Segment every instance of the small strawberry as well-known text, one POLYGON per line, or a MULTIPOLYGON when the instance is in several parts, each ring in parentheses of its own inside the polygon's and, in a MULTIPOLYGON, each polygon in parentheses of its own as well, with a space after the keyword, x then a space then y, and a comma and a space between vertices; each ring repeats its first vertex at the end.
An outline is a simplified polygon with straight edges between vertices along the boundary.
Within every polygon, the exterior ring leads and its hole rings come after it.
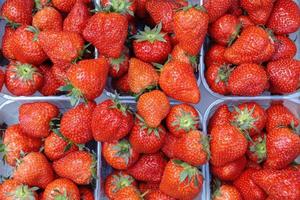
POLYGON ((194 70, 197 71, 198 69, 197 57, 196 56, 192 56, 187 53, 178 45, 175 45, 171 53, 171 58, 175 60, 179 60, 178 61, 186 63, 193 66, 194 70))
POLYGON ((242 25, 243 28, 246 28, 250 26, 254 26, 255 25, 251 20, 249 17, 250 16, 244 15, 242 15, 238 17, 239 20, 242 25))
POLYGON ((298 5, 292 0, 279 0, 275 2, 272 13, 271 14, 267 23, 267 27, 273 30, 275 32, 274 33, 282 35, 283 34, 287 34, 295 32, 299 29, 300 25, 300 13, 298 5))
POLYGON ((15 60, 14 52, 15 50, 14 41, 14 37, 15 29, 12 28, 6 25, 4 34, 2 38, 2 44, 1 49, 2 47, 2 53, 5 58, 9 60, 15 60))
POLYGON ((227 105, 225 104, 223 104, 218 107, 212 116, 209 121, 209 125, 208 127, 209 133, 210 133, 213 127, 221 125, 220 126, 227 124, 230 124, 230 121, 231 113, 227 105))
POLYGON ((264 161, 265 161, 267 155, 266 142, 266 134, 260 134, 252 137, 251 136, 252 140, 253 141, 249 141, 249 147, 248 145, 247 155, 249 159, 250 160, 256 163, 260 163, 264 161))
POLYGON ((79 187, 80 199, 81 200, 92 200, 96 199, 94 197, 94 192, 88 187, 79 187))
POLYGON ((48 200, 65 199, 80 200, 80 195, 79 190, 76 184, 71 181, 71 180, 63 178, 59 178, 55 180, 48 184, 44 192, 43 193, 43 199, 48 200))
POLYGON ((272 57, 271 60, 271 61, 275 61, 280 59, 291 58, 291 59, 295 56, 297 52, 297 48, 295 43, 289 38, 285 36, 277 35, 279 36, 275 36, 276 40, 275 41, 275 52, 272 57))
POLYGON ((135 186, 128 186, 123 188, 117 192, 116 193, 114 197, 114 199, 118 199, 135 200, 139 200, 144 199, 141 196, 140 192, 138 190, 135 186))
POLYGON ((232 4, 232 0, 204 0, 204 4, 203 5, 205 9, 206 9, 209 16, 209 20, 210 22, 214 22, 216 20, 220 17, 222 16, 231 8, 232 4))
POLYGON ((144 120, 148 127, 154 128, 158 127, 163 119, 168 115, 170 108, 170 103, 166 95, 162 92, 158 90, 154 90, 152 91, 141 95, 137 103, 137 112, 144 120))
POLYGON ((268 83, 268 79, 267 74, 265 70, 262 66, 255 64, 242 64, 238 66, 231 72, 231 73, 228 80, 228 87, 230 91, 233 95, 244 96, 257 96, 263 93, 265 89, 267 89, 269 84, 268 83))
POLYGON ((113 167, 113 168, 121 170, 126 169, 134 164, 139 158, 139 153, 134 150, 128 140, 125 139, 121 139, 123 140, 110 142, 111 143, 105 142, 103 143, 102 150, 103 156, 107 163, 113 167))
POLYGON ((53 69, 46 65, 42 65, 40 66, 39 67, 40 71, 43 76, 43 84, 39 91, 41 93, 45 96, 54 96, 58 94, 59 92, 58 88, 64 85, 61 85, 60 81, 57 80, 53 72, 53 69))
POLYGON ((50 123, 52 119, 58 117, 59 113, 59 110, 57 106, 53 104, 46 102, 35 102, 33 103, 26 103, 22 104, 19 108, 19 118, 20 126, 23 132, 29 136, 38 138, 47 137, 50 133, 50 123))
POLYGON ((206 53, 205 58, 205 63, 207 67, 209 67, 215 63, 219 65, 228 64, 224 56, 224 53, 226 49, 224 46, 217 44, 213 44, 206 53))
POLYGON ((52 181, 54 180, 54 174, 51 165, 43 154, 38 152, 31 152, 21 159, 21 161, 17 166, 13 176, 14 179, 19 182, 31 186, 36 186, 40 188, 45 189, 48 184, 52 181))
POLYGON ((109 61, 110 66, 109 75, 113 78, 119 78, 126 74, 128 72, 129 66, 129 56, 124 53, 120 56, 121 57, 114 59, 116 58, 110 58, 109 61))
POLYGON ((63 178, 67 178, 71 180, 75 183, 81 185, 85 185, 90 184, 92 180, 96 175, 96 161, 94 155, 88 152, 84 151, 76 151, 68 154, 64 157, 58 160, 54 161, 52 166, 54 170, 57 175, 63 178))
POLYGON ((117 92, 123 94, 127 94, 131 92, 128 80, 128 73, 118 79, 113 79, 112 82, 113 88, 116 89, 117 92))
POLYGON ((38 190, 38 188, 34 187, 30 188, 26 185, 24 185, 13 179, 6 179, 0 186, 0 199, 2 200, 6 200, 25 199, 31 199, 36 200, 37 198, 36 190, 38 190))
POLYGON ((37 28, 41 31, 51 31, 49 30, 57 31, 61 31, 63 22, 62 16, 55 8, 51 7, 45 7, 37 12, 33 17, 32 25, 37 28))
POLYGON ((19 24, 30 25, 32 20, 32 12, 34 5, 34 1, 30 0, 8 0, 4 2, 1 9, 1 16, 5 19, 10 23, 15 24, 19 24))
POLYGON ((183 199, 194 199, 201 191, 203 182, 203 178, 200 172, 197 168, 179 160, 170 160, 167 164, 164 171, 162 179, 160 183, 159 189, 166 194, 174 198, 183 199))
POLYGON ((212 200, 225 200, 229 199, 236 200, 241 200, 243 199, 240 193, 237 189, 237 188, 231 185, 223 184, 225 185, 221 185, 214 191, 212 200))
POLYGON ((175 150, 177 147, 176 145, 178 138, 173 135, 174 134, 167 133, 166 135, 165 142, 162 148, 161 149, 164 154, 169 158, 174 158, 175 156, 175 150))
POLYGON ((62 12, 69 13, 72 9, 76 2, 76 0, 51 0, 52 3, 54 7, 61 11, 62 12))

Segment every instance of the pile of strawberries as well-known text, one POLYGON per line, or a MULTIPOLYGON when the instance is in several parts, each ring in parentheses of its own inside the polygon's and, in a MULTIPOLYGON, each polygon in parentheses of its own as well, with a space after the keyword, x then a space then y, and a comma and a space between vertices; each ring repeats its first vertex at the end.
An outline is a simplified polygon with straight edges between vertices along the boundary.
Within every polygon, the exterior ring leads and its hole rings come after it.
POLYGON ((294 93, 299 88, 300 72, 300 61, 295 59, 297 48, 294 41, 289 38, 288 34, 299 31, 300 23, 300 10, 296 3, 292 0, 266 0, 262 1, 242 0, 211 0, 211 8, 208 8, 208 14, 212 16, 211 9, 214 10, 212 19, 211 17, 208 33, 212 41, 208 51, 205 56, 206 69, 205 74, 206 80, 211 90, 222 95, 247 96, 256 96, 261 95, 264 91, 268 91, 274 94, 285 94, 294 93), (214 6, 218 3, 219 7, 214 6))
POLYGON ((300 199, 300 170, 299 165, 293 162, 300 154, 300 138, 295 127, 299 126, 299 121, 281 102, 274 102, 265 110, 260 104, 253 102, 245 102, 233 107, 233 109, 226 104, 220 105, 210 119, 208 130, 211 139, 210 144, 211 157, 210 164, 211 172, 214 177, 213 192, 213 200, 220 200, 228 199, 241 200, 251 200, 255 199, 260 200, 268 199, 277 200, 281 200, 285 199, 294 200, 300 199))

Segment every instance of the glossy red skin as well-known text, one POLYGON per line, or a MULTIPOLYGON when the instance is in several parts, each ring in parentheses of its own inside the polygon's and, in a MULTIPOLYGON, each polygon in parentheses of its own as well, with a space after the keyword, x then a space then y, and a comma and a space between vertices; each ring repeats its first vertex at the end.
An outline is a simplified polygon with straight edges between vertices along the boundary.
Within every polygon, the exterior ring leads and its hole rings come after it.
POLYGON ((77 1, 68 15, 64 20, 63 25, 63 30, 66 31, 75 32, 79 34, 82 34, 83 31, 89 18, 90 18, 90 13, 88 8, 86 4, 82 1, 77 1))
POLYGON ((228 200, 226 199, 235 200, 243 200, 243 199, 239 191, 233 186, 228 184, 224 184, 220 186, 218 194, 211 199, 214 200, 228 200))
POLYGON ((80 199, 83 200, 94 200, 94 192, 88 187, 79 187, 80 199))
POLYGON ((93 140, 91 125, 92 116, 94 109, 97 105, 93 102, 88 102, 87 104, 83 103, 71 109, 64 113, 62 119, 61 117, 60 129, 61 133, 67 138, 71 140, 73 142, 77 144, 84 144, 92 140, 93 140))
POLYGON ((117 13, 109 13, 99 12, 93 16, 89 19, 83 32, 84 39, 93 44, 99 51, 103 55, 107 57, 117 58, 121 56, 121 53, 124 46, 124 43, 127 37, 128 21, 125 16, 117 13))
POLYGON ((210 25, 209 30, 209 34, 212 38, 214 40, 218 43, 222 45, 227 45, 237 30, 237 26, 239 25, 239 21, 237 17, 233 15, 226 14, 218 19, 210 25))
POLYGON ((158 126, 158 132, 159 136, 154 135, 156 134, 152 130, 149 134, 148 128, 143 128, 144 124, 138 120, 136 120, 134 125, 131 130, 130 134, 129 139, 131 145, 134 150, 140 153, 155 153, 159 151, 162 147, 165 141, 166 130, 165 129, 162 125, 158 126))
POLYGON ((277 0, 274 5, 273 10, 271 14, 267 23, 267 27, 273 30, 274 32, 275 33, 280 35, 292 33, 298 30, 300 26, 300 11, 298 5, 292 0, 277 0))
POLYGON ((54 64, 51 68, 51 70, 55 78, 62 86, 65 85, 68 78, 67 77, 67 72, 68 70, 71 66, 71 64, 67 63, 62 63, 58 64, 54 64))
POLYGON ((58 116, 59 112, 59 110, 57 106, 53 104, 45 102, 36 102, 34 103, 28 103, 22 104, 19 108, 19 118, 20 126, 23 132, 29 136, 39 138, 47 137, 50 133, 50 121, 54 118, 58 116))
POLYGON ((231 7, 232 3, 232 0, 204 0, 204 4, 203 5, 207 11, 209 15, 209 20, 210 22, 214 22, 216 20, 220 17, 224 15, 231 7))
POLYGON ((1 91, 5 81, 5 74, 0 68, 0 91, 1 91))
POLYGON ((238 17, 239 20, 242 25, 243 29, 244 28, 255 25, 251 20, 249 17, 250 16, 244 15, 242 15, 238 17))
POLYGON ((63 20, 62 15, 54 8, 50 7, 46 7, 41 10, 38 11, 33 17, 32 25, 37 28, 41 31, 48 30, 61 31, 62 29, 63 20))
POLYGON ((133 48, 135 56, 139 59, 145 62, 152 63, 164 63, 167 59, 172 50, 170 37, 167 35, 165 35, 164 38, 166 42, 159 41, 155 41, 152 43, 148 41, 144 41, 140 42, 136 41, 137 40, 133 41, 133 48))
MULTIPOLYGON (((249 163, 251 161, 258 164, 263 161, 265 160, 265 158, 261 161, 256 153, 257 152, 253 152, 249 149, 253 146, 253 147, 255 146, 250 140, 249 142, 248 149, 246 155, 247 153, 247 158, 249 159, 249 163)), ((266 134, 267 133, 260 133, 260 134, 252 136, 251 135, 251 139, 252 139, 254 143, 258 143, 262 144, 263 140, 262 142, 258 141, 264 139, 264 138, 266 134)))
POLYGON ((120 93, 129 93, 130 91, 130 89, 128 81, 128 75, 126 72, 126 74, 118 79, 113 79, 112 84, 113 84, 113 88, 114 88, 120 93))
POLYGON ((132 166, 126 171, 137 180, 142 181, 159 182, 161 179, 164 172, 165 167, 167 163, 166 161, 160 153, 155 153, 157 154, 145 154, 132 166))
POLYGON ((269 62, 267 66, 267 71, 270 81, 270 88, 273 93, 277 93, 282 94, 295 92, 299 87, 300 67, 300 61, 298 60, 288 58, 286 59, 282 59, 275 61, 269 62))
POLYGON ((275 52, 272 57, 271 60, 271 61, 275 61, 281 59, 289 58, 293 58, 296 54, 297 50, 297 48, 294 42, 289 38, 285 36, 278 35, 276 36, 275 47, 275 52))
POLYGON ((16 161, 21 158, 21 152, 28 153, 34 151, 39 151, 40 148, 43 142, 39 139, 31 138, 24 134, 21 130, 20 125, 19 127, 18 123, 7 128, 4 134, 3 139, 3 144, 5 145, 5 149, 7 150, 5 153, 5 162, 11 166, 15 166, 16 165, 16 161))
POLYGON ((233 183, 233 184, 239 191, 243 197, 244 200, 264 200, 267 198, 267 194, 257 185, 254 182, 252 178, 252 175, 259 170, 248 168, 250 169, 245 170, 233 183))
POLYGON ((229 77, 228 82, 228 87, 230 91, 233 95, 242 96, 257 96, 263 93, 269 86, 267 74, 265 70, 262 66, 255 64, 241 64, 235 68, 229 77))
POLYGON ((62 86, 64 86, 58 81, 53 73, 53 69, 46 65, 40 65, 39 68, 43 76, 43 84, 39 91, 41 93, 45 96, 54 96, 58 94, 59 93, 58 88, 62 86))
POLYGON ((69 198, 73 200, 80 200, 80 194, 77 185, 70 180, 65 178, 59 178, 55 180, 48 184, 44 192, 43 193, 43 199, 48 200, 55 200, 55 198, 57 198, 61 196, 61 194, 66 194, 68 198, 69 198))
POLYGON ((4 34, 2 38, 2 53, 5 58, 8 59, 14 60, 15 59, 14 52, 15 49, 14 44, 14 36, 15 30, 12 28, 6 25, 4 34))
POLYGON ((1 9, 1 16, 2 16, 8 19, 13 22, 28 25, 30 25, 32 20, 32 10, 34 6, 34 1, 30 0, 8 0, 4 2, 1 9))
POLYGON ((205 63, 207 67, 209 67, 214 64, 227 64, 227 62, 224 56, 224 53, 226 49, 224 46, 217 44, 213 44, 206 53, 205 58, 205 63))
POLYGON ((127 74, 129 66, 129 56, 125 55, 125 58, 123 62, 119 64, 119 66, 116 65, 111 62, 113 61, 110 61, 110 65, 109 74, 112 78, 120 78, 126 74, 127 74))
POLYGON ((173 135, 174 134, 167 133, 166 135, 165 142, 162 148, 161 149, 162 152, 169 158, 174 158, 175 156, 175 150, 177 147, 176 148, 176 143, 178 139, 178 138, 173 135))
POLYGON ((51 0, 52 3, 54 7, 55 7, 62 12, 64 12, 69 13, 72 9, 76 2, 76 0, 51 0))
POLYGON ((225 104, 223 104, 218 107, 212 116, 209 121, 209 124, 208 129, 210 134, 212 128, 215 126, 221 125, 228 124, 230 123, 230 119, 231 113, 227 105, 225 104))
POLYGON ((219 167, 211 166, 211 170, 213 175, 222 181, 233 181, 241 175, 245 168, 247 163, 247 160, 245 156, 242 156, 242 157, 235 160, 223 166, 219 167))
POLYGON ((124 114, 119 110, 116 108, 109 108, 115 104, 112 100, 107 100, 97 105, 93 113, 91 125, 94 138, 97 141, 107 142, 111 141, 118 140, 126 136, 130 131, 133 126, 134 122, 132 114, 128 111, 124 114), (110 126, 106 126, 109 122, 110 126))

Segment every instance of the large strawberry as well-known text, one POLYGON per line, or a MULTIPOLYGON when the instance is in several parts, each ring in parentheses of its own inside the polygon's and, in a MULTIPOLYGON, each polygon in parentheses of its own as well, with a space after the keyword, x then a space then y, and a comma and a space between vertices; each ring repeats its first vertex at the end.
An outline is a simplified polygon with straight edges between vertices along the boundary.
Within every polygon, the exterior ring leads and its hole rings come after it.
POLYGON ((287 34, 292 33, 298 30, 300 26, 300 11, 298 5, 292 0, 277 0, 274 5, 274 7, 267 24, 267 27, 271 29, 277 34, 287 34))
POLYGON ((121 103, 116 99, 114 100, 107 100, 97 105, 93 112, 91 124, 94 138, 97 141, 106 142, 111 141, 118 140, 126 136, 130 131, 134 123, 133 116, 129 110, 128 106, 121 103), (106 125, 109 124, 109 126, 106 125))
POLYGON ((4 34, 2 38, 2 53, 5 58, 10 60, 14 60, 15 58, 14 53, 15 49, 14 44, 14 37, 15 29, 12 28, 6 25, 4 34))
POLYGON ((20 126, 23 132, 29 136, 38 138, 47 137, 50 133, 50 123, 52 119, 58 117, 59 113, 59 110, 57 106, 53 104, 46 102, 35 102, 33 103, 28 103, 22 104, 19 108, 19 116, 20 126))
POLYGON ((231 8, 232 4, 232 0, 204 0, 204 4, 203 5, 205 9, 206 9, 209 16, 209 20, 210 22, 214 22, 216 20, 220 17, 222 16, 231 8))
POLYGON ((70 12, 74 5, 75 5, 76 1, 77 0, 51 0, 52 3, 54 7, 55 7, 62 12, 66 12, 66 13, 70 12))
POLYGON ((25 199, 31 199, 36 200, 37 198, 36 190, 38 190, 39 189, 35 187, 29 188, 28 185, 21 184, 21 183, 13 179, 8 179, 1 183, 0 188, 0 199, 2 200, 6 200, 25 199))
POLYGON ((166 194, 172 197, 180 199, 194 199, 201 191, 203 182, 203 178, 198 169, 186 163, 179 160, 175 160, 173 159, 168 162, 165 168, 162 179, 160 183, 159 189, 166 194))
POLYGON ((237 188, 233 186, 228 184, 223 184, 225 185, 221 185, 217 188, 216 189, 213 194, 212 200, 225 200, 227 199, 242 200, 242 197, 240 193, 237 189, 237 188))
POLYGON ((200 100, 200 91, 197 84, 197 81, 194 74, 192 66, 186 63, 181 62, 177 60, 171 60, 171 61, 164 65, 162 69, 161 68, 161 72, 159 80, 159 84, 162 90, 169 96, 177 100, 187 103, 191 103, 195 104, 199 102, 200 100))
POLYGON ((80 200, 80 194, 77 185, 70 180, 65 178, 59 178, 55 180, 48 184, 43 193, 43 199, 48 200, 65 199, 80 200))
POLYGON ((62 16, 55 8, 51 7, 45 7, 37 12, 33 17, 32 25, 37 28, 41 31, 51 30, 56 31, 61 31, 62 29, 63 20, 62 16))
POLYGON ((19 24, 30 25, 32 20, 32 12, 34 5, 34 1, 32 0, 6 0, 2 6, 1 11, 1 16, 9 22, 14 24, 15 23, 19 24))
POLYGON ((208 67, 214 64, 215 63, 220 65, 224 64, 228 64, 224 56, 224 53, 226 49, 224 46, 218 44, 214 44, 210 46, 210 47, 206 53, 205 58, 205 63, 207 67, 208 67))
POLYGON ((275 61, 280 59, 291 58, 291 59, 295 56, 297 52, 297 48, 295 43, 289 38, 287 36, 283 36, 279 35, 274 38, 276 38, 275 43, 275 52, 272 56, 271 61, 275 61))

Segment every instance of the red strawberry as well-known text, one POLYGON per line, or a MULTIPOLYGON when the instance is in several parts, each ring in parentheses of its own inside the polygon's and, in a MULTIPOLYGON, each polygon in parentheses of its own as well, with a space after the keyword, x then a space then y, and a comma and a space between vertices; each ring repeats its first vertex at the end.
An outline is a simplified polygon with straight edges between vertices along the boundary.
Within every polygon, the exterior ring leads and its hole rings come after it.
POLYGON ((292 33, 298 30, 300 26, 300 11, 298 5, 292 0, 277 0, 274 5, 273 10, 267 23, 267 27, 271 29, 277 34, 287 34, 292 33))
POLYGON ((161 150, 162 150, 163 153, 169 158, 174 158, 175 156, 175 150, 177 147, 176 145, 178 138, 173 135, 174 134, 167 133, 166 135, 165 142, 161 150))
POLYGON ((147 181, 156 182, 160 181, 164 172, 166 164, 167 163, 163 157, 160 153, 155 153, 157 154, 145 154, 132 166, 126 171, 137 180, 142 181, 147 181))
POLYGON ((2 16, 8 21, 11 23, 15 23, 27 25, 30 25, 32 20, 32 12, 34 5, 34 1, 32 0, 8 0, 4 2, 1 9, 1 16, 2 16))
POLYGON ((83 200, 92 200, 96 199, 94 197, 94 192, 88 187, 79 187, 80 199, 83 200))
POLYGON ((36 186, 40 188, 45 189, 48 184, 52 181, 54 180, 54 174, 51 165, 43 154, 38 152, 31 152, 25 156, 17 167, 14 173, 13 178, 17 181, 21 183, 26 184, 30 186, 36 186))
POLYGON ((232 0, 224 0, 226 1, 220 0, 204 0, 204 4, 203 4, 208 13, 209 17, 209 21, 212 22, 213 22, 218 19, 218 18, 222 16, 231 8, 232 4, 232 0))
POLYGON ((22 104, 19 108, 19 118, 20 126, 23 132, 29 136, 38 138, 47 137, 50 133, 50 123, 52 119, 58 117, 59 113, 59 110, 57 106, 53 104, 46 102, 35 102, 33 103, 28 103, 22 104))
POLYGON ((225 104, 223 104, 218 107, 212 116, 209 121, 209 125, 208 129, 210 133, 212 129, 212 128, 216 126, 221 126, 226 124, 230 124, 230 119, 231 113, 227 105, 225 104))
POLYGON ((293 58, 296 54, 297 50, 297 48, 294 42, 289 38, 285 36, 278 35, 278 36, 274 37, 276 38, 275 43, 275 52, 272 57, 271 60, 271 61, 275 61, 281 59, 289 58, 293 58))
POLYGON ((111 165, 113 168, 121 170, 126 169, 134 164, 139 158, 139 153, 134 150, 128 140, 124 139, 123 139, 119 141, 115 141, 108 143, 109 142, 104 142, 102 148, 103 156, 107 163, 111 165))
POLYGON ((52 65, 51 70, 55 78, 62 86, 66 85, 67 81, 67 72, 68 70, 71 66, 71 64, 67 63, 61 63, 57 64, 53 64, 53 67, 52 65))
POLYGON ((193 66, 193 67, 196 71, 198 69, 197 56, 192 56, 187 53, 178 45, 175 45, 171 53, 171 58, 175 60, 179 60, 178 61, 186 63, 193 66))
POLYGON ((14 36, 15 30, 12 28, 6 25, 4 34, 2 38, 2 52, 3 56, 7 59, 14 60, 15 58, 14 53, 15 49, 14 42, 14 36))
POLYGON ((228 13, 234 15, 238 17, 242 15, 243 13, 243 11, 241 7, 240 6, 240 0, 232 0, 230 10, 229 8, 228 13))
POLYGON ((54 7, 55 7, 62 12, 66 12, 67 13, 71 11, 76 2, 76 0, 51 0, 54 7))
POLYGON ((59 178, 55 180, 48 184, 44 192, 43 193, 43 199, 47 200, 64 199, 80 200, 80 197, 79 190, 76 184, 71 181, 71 180, 63 178, 59 178))
POLYGON ((142 199, 140 192, 139 192, 135 186, 128 186, 123 188, 117 192, 116 193, 114 199, 121 199, 134 200, 138 200, 142 199))
POLYGON ((146 197, 148 196, 146 195, 154 191, 159 190, 159 182, 140 182, 139 185, 139 190, 143 193, 147 192, 148 190, 148 193, 144 196, 146 197))
POLYGON ((299 88, 300 66, 300 61, 298 60, 291 59, 287 58, 288 59, 282 59, 275 61, 269 62, 267 66, 267 72, 270 80, 270 84, 271 90, 272 92, 281 94, 294 92, 299 88))
POLYGON ((240 193, 237 189, 236 187, 229 185, 225 184, 221 186, 214 192, 212 200, 225 200, 229 199, 236 200, 241 200, 243 199, 240 193))
POLYGON ((254 26, 255 25, 251 20, 249 17, 250 16, 244 15, 240 15, 242 16, 238 16, 240 17, 238 18, 240 22, 241 23, 243 28, 246 28, 250 26, 254 26))
POLYGON ((275 51, 274 43, 270 36, 268 32, 262 28, 254 26, 250 26, 242 30, 240 37, 233 43, 233 45, 226 49, 224 55, 226 60, 233 64, 252 63, 260 63, 269 60, 272 56, 275 51), (262 52, 262 48, 264 51, 262 52))
POLYGON ((146 4, 148 0, 135 0, 137 3, 137 7, 135 13, 137 17, 141 18, 145 18, 147 14, 146 8, 146 4))
POLYGON ((266 135, 265 133, 263 134, 256 135, 252 137, 252 141, 249 141, 249 147, 248 145, 247 155, 249 159, 256 163, 260 163, 264 161, 265 161, 267 155, 266 142, 266 135))
POLYGON ((109 75, 113 78, 119 78, 126 74, 128 72, 129 64, 129 56, 124 53, 120 56, 121 57, 114 59, 116 58, 110 58, 109 60, 110 66, 109 75))
POLYGON ((114 100, 107 100, 97 105, 93 113, 91 123, 93 135, 96 141, 107 142, 111 141, 118 140, 126 136, 130 131, 134 123, 132 115, 127 106, 121 103, 116 99, 114 100), (107 126, 108 123, 111 126, 107 126))
POLYGON ((33 17, 32 25, 37 28, 41 31, 46 31, 46 30, 50 31, 51 30, 56 31, 60 31, 62 30, 62 26, 63 20, 61 15, 55 8, 49 7, 45 7, 37 12, 33 17))
POLYGON ((230 91, 233 95, 244 96, 257 96, 263 93, 265 91, 264 90, 268 88, 268 79, 267 74, 263 67, 259 65, 255 64, 242 64, 238 66, 231 72, 231 73, 228 80, 228 87, 230 91))
POLYGON ((216 44, 213 44, 206 53, 205 58, 205 63, 207 67, 209 67, 215 63, 216 64, 220 65, 224 64, 228 64, 224 56, 224 53, 226 49, 224 46, 216 44))
POLYGON ((125 75, 116 80, 117 79, 113 79, 112 83, 113 87, 114 88, 118 91, 117 92, 122 94, 123 93, 128 93, 126 94, 130 93, 130 88, 128 80, 128 74, 125 74, 125 75))
POLYGON ((39 188, 35 188, 37 187, 30 188, 26 185, 24 185, 13 179, 6 179, 0 186, 0 198, 1 200, 5 200, 24 199, 37 199, 37 195, 35 191, 39 188))
POLYGON ((46 65, 40 65, 39 68, 43 76, 43 84, 39 91, 41 93, 45 96, 54 96, 59 93, 59 87, 60 87, 64 85, 61 85, 60 81, 57 80, 53 72, 53 69, 46 65))
POLYGON ((147 194, 146 198, 144 199, 149 200, 176 200, 176 199, 166 194, 159 190, 155 190, 147 194))

